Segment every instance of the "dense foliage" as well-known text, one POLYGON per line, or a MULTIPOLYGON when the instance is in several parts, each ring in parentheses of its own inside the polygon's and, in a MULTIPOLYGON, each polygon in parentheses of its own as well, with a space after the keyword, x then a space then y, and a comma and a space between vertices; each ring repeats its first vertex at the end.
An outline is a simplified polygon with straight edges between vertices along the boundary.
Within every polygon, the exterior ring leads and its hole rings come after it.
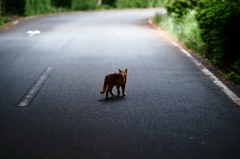
POLYGON ((117 0, 102 0, 102 4, 104 5, 108 5, 112 7, 116 6, 115 5, 115 1, 117 0))
POLYGON ((91 10, 96 9, 97 5, 97 0, 72 0, 72 6, 71 6, 73 10, 91 10))
POLYGON ((59 8, 71 8, 72 2, 71 0, 52 0, 51 2, 52 6, 59 8))
POLYGON ((157 18, 163 20, 160 23, 164 28, 170 30, 174 34, 180 39, 183 39, 185 43, 189 44, 191 43, 197 46, 195 49, 200 50, 203 55, 209 59, 215 61, 219 61, 223 60, 235 65, 240 69, 240 54, 238 50, 238 46, 240 42, 240 1, 238 0, 175 0, 165 0, 165 5, 167 9, 168 13, 167 19, 166 17, 157 18), (198 44, 203 43, 200 45, 198 44))
POLYGON ((211 58, 219 60, 225 60, 231 63, 236 63, 238 58, 240 60, 240 54, 238 48, 239 43, 240 44, 240 0, 226 0, 224 1, 220 0, 208 1, 204 0, 199 3, 199 7, 197 10, 196 18, 198 22, 199 26, 201 30, 201 35, 203 40, 209 48, 208 54, 211 58))
POLYGON ((175 18, 176 20, 180 20, 182 17, 188 13, 189 9, 193 9, 197 4, 197 1, 199 0, 165 0, 166 7, 168 14, 175 18))
POLYGON ((51 0, 28 0, 26 1, 25 10, 25 15, 30 15, 39 14, 48 13, 51 9, 51 0))
POLYGON ((13 15, 11 14, 23 15, 24 13, 24 9, 26 1, 24 0, 17 0, 19 1, 13 0, 2 0, 4 1, 5 11, 6 12, 8 12, 6 13, 13 15))
POLYGON ((162 5, 163 0, 110 0, 101 0, 102 4, 99 8, 98 4, 97 6, 98 0, 0 0, 0 4, 1 8, 0 13, 3 15, 24 15, 29 16, 27 15, 41 14, 53 12, 57 12, 59 9, 64 10, 92 10, 100 8, 111 8, 115 7, 122 8, 140 8, 153 7, 162 5))
POLYGON ((116 0, 116 2, 115 3, 117 8, 140 8, 155 7, 162 5, 163 1, 164 0, 116 0))
POLYGON ((238 75, 234 71, 230 71, 225 67, 226 62, 229 63, 239 70, 240 70, 240 54, 238 50, 238 46, 240 42, 240 0, 195 0, 164 0, 166 9, 167 7, 168 14, 156 14, 155 20, 159 23, 161 27, 170 32, 183 42, 189 47, 194 50, 208 59, 216 66, 220 69, 226 78, 240 85, 240 79, 238 75))

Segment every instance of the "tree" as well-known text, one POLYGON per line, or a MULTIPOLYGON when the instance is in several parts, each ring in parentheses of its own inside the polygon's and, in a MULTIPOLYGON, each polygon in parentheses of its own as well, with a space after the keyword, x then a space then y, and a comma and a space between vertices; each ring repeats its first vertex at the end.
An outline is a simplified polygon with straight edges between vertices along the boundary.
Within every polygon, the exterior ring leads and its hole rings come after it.
POLYGON ((0 17, 1 15, 2 8, 1 5, 2 1, 0 0, 0 17))
POLYGON ((102 0, 98 0, 97 5, 97 6, 101 6, 102 2, 102 0))
POLYGON ((53 6, 59 8, 71 8, 72 0, 51 0, 52 7, 53 6))
POLYGON ((6 14, 5 7, 6 9, 6 1, 8 0, 0 0, 2 1, 1 8, 2 11, 1 14, 4 15, 6 14))

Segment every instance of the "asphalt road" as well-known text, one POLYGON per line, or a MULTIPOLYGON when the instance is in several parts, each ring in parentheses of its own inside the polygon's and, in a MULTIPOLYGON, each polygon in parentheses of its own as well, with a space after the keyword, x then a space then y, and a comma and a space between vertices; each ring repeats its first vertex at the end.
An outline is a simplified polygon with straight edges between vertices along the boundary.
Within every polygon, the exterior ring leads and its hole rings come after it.
POLYGON ((151 27, 147 24, 148 18, 153 17, 158 9, 151 9, 147 10, 134 10, 90 12, 35 18, 19 24, 10 30, 0 32, 0 149, 0 155, 2 159, 14 158, 19 159, 52 158, 65 159, 94 158, 98 159, 119 158, 162 158, 213 158, 234 159, 240 157, 240 109, 234 102, 201 71, 195 66, 193 62, 176 47, 159 34, 158 30, 151 27), (128 68, 128 81, 126 87, 127 97, 120 96, 105 101, 105 96, 99 93, 103 86, 104 76, 110 72, 117 72, 118 68, 123 69, 128 68), (29 106, 23 107, 17 105, 30 89, 37 89, 29 106), (43 71, 48 68, 52 68, 50 72, 43 71))

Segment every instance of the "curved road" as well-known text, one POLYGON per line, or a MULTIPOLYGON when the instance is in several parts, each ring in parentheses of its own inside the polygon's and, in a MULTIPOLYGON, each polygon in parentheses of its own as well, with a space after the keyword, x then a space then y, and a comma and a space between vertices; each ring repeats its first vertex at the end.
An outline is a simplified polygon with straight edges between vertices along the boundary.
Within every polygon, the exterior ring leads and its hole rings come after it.
POLYGON ((42 158, 56 158, 60 159, 71 158, 125 158, 219 158, 238 158, 240 154, 240 109, 229 97, 185 55, 178 48, 167 41, 164 37, 159 36, 159 31, 147 25, 148 18, 153 17, 157 11, 164 11, 157 9, 150 9, 146 10, 134 10, 95 12, 86 12, 64 15, 35 18, 19 24, 10 30, 0 32, 0 155, 4 159, 10 158, 23 159, 42 158), (105 96, 99 93, 102 88, 104 77, 107 73, 116 71, 122 69, 128 68, 128 80, 126 88, 127 97, 116 97, 105 101, 105 96))

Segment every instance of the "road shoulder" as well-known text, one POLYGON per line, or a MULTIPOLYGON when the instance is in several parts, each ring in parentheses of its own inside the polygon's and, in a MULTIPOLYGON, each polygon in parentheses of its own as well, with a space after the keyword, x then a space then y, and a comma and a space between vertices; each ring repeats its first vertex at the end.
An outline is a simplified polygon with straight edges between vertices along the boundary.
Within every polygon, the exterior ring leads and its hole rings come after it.
POLYGON ((155 23, 154 24, 153 19, 149 19, 148 22, 149 25, 154 28, 157 29, 158 33, 158 37, 159 36, 163 38, 168 42, 173 44, 180 49, 181 48, 185 50, 194 58, 205 67, 215 76, 226 86, 235 94, 239 97, 240 97, 240 86, 230 81, 225 79, 224 76, 220 70, 219 70, 215 67, 208 61, 206 59, 199 55, 194 51, 188 48, 185 44, 180 41, 175 37, 166 31, 164 30, 155 23))

